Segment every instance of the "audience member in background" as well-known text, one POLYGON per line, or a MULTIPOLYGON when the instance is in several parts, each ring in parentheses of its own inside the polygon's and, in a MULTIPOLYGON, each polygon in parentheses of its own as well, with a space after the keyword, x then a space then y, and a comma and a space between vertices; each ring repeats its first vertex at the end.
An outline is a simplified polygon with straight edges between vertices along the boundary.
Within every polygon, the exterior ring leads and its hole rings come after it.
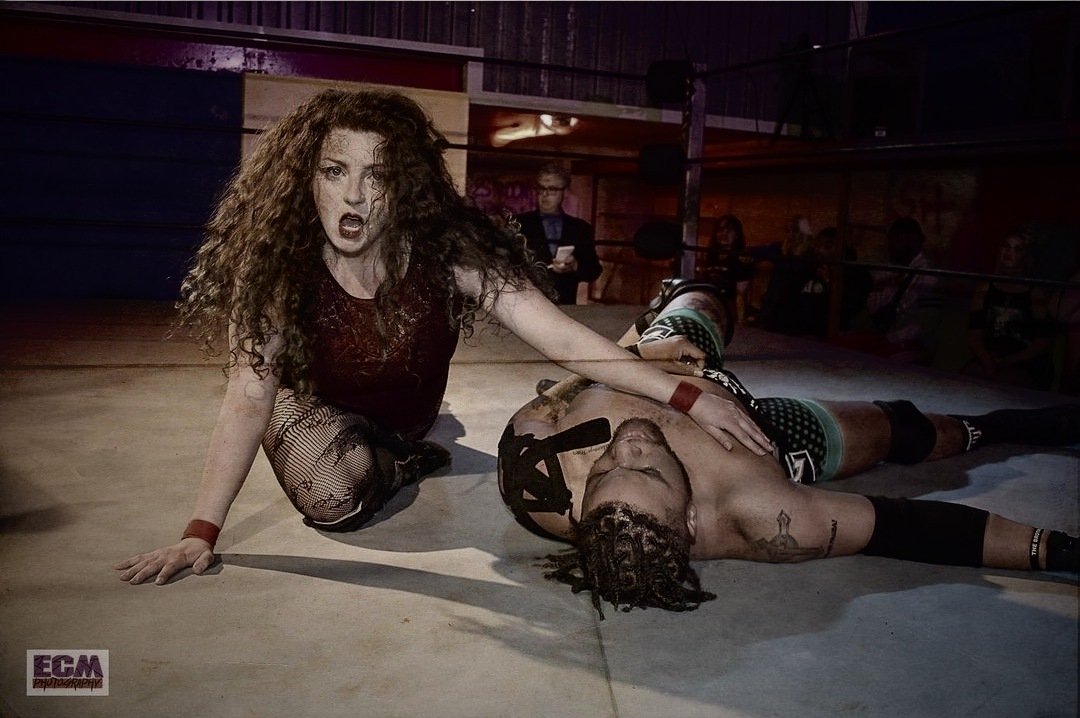
POLYGON ((548 163, 541 167, 536 177, 537 209, 517 216, 520 228, 536 260, 547 266, 550 281, 556 291, 558 304, 577 304, 578 283, 594 281, 601 275, 602 269, 596 252, 593 229, 588 222, 565 213, 562 206, 571 176, 556 163, 548 163))
POLYGON ((1068 280, 1077 284, 1077 288, 1062 289, 1055 292, 1051 303, 1051 316, 1060 326, 1064 334, 1065 342, 1060 381, 1058 390, 1063 393, 1073 395, 1080 395, 1080 270, 1076 270, 1068 280))
MULTIPOLYGON (((870 293, 873 288, 873 278, 869 270, 864 267, 847 265, 841 268, 842 274, 842 281, 840 315, 840 330, 849 330, 853 328, 853 323, 865 307, 870 293)), ((842 247, 841 254, 845 262, 858 262, 858 254, 853 246, 842 247)))
MULTIPOLYGON (((928 320, 928 311, 941 303, 937 295, 938 279, 930 274, 889 270, 873 272, 874 286, 867 298, 865 309, 852 322, 852 331, 840 336, 836 341, 841 345, 898 360, 924 363, 929 361, 929 347, 933 326, 928 320)), ((887 232, 888 259, 891 264, 914 269, 927 269, 929 262, 924 252, 925 236, 919 223, 914 218, 901 218, 892 223, 887 232)))
POLYGON ((744 255, 747 247, 742 223, 734 214, 725 214, 716 221, 703 267, 699 274, 700 278, 714 285, 722 297, 732 305, 737 322, 742 323, 747 319, 749 290, 755 271, 753 258, 744 255))
MULTIPOLYGON (((976 290, 972 300, 968 334, 968 345, 974 356, 966 370, 1003 382, 1023 386, 1047 389, 1052 385, 1054 369, 1051 353, 1051 326, 1047 317, 1047 293, 1030 285, 1005 281, 992 281, 981 284, 976 290)), ((1000 243, 994 274, 1021 278, 1029 276, 1031 267, 1030 238, 1022 233, 1012 233, 1000 243)))
POLYGON ((762 301, 760 325, 769 330, 787 334, 822 337, 826 335, 829 309, 830 267, 826 262, 838 256, 837 230, 833 227, 825 228, 815 236, 810 235, 808 222, 802 217, 796 219, 789 241, 784 244, 782 254, 775 260, 773 273, 762 301))

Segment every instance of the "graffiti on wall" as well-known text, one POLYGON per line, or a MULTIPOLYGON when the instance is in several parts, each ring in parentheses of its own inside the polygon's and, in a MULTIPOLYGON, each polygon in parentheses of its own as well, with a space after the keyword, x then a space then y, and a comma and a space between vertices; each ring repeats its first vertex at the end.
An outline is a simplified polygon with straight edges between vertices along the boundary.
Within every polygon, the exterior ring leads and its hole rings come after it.
POLYGON ((476 207, 490 216, 501 216, 506 211, 517 214, 529 211, 535 207, 535 196, 532 177, 524 178, 512 178, 493 176, 478 176, 468 178, 466 192, 467 196, 476 207))

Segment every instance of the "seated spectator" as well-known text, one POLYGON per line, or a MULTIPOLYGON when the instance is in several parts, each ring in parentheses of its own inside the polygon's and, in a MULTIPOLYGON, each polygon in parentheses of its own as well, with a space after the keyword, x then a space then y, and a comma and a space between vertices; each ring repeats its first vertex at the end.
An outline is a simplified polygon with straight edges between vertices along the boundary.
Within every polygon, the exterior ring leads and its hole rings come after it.
MULTIPOLYGON (((852 321, 853 331, 840 336, 837 341, 841 345, 897 360, 924 363, 929 361, 929 346, 932 328, 926 320, 926 310, 940 304, 940 298, 937 294, 938 280, 933 275, 892 270, 873 272, 874 285, 867 298, 865 309, 852 321)), ((913 269, 929 268, 929 262, 924 252, 925 236, 918 222, 912 218, 901 218, 891 224, 887 233, 889 263, 913 269)))
POLYGON ((1051 316, 1061 327, 1065 335, 1065 344, 1061 372, 1061 378, 1058 392, 1073 395, 1080 395, 1080 269, 1072 274, 1069 281, 1075 283, 1078 288, 1061 289, 1055 292, 1051 307, 1051 316))
MULTIPOLYGON (((850 265, 842 267, 842 282, 840 316, 840 326, 842 330, 849 330, 853 328, 853 323, 862 311, 873 288, 873 278, 870 272, 864 267, 850 265)), ((842 248, 842 257, 845 262, 858 262, 857 250, 851 246, 842 248)))
POLYGON ((809 236, 809 225, 804 218, 797 218, 790 241, 785 244, 782 255, 775 261, 773 273, 762 301, 761 324, 766 329, 787 334, 825 337, 827 329, 829 305, 830 269, 826 261, 834 257, 837 249, 837 231, 834 227, 825 228, 815 236, 809 236))
POLYGON ((699 272, 700 277, 716 286, 722 296, 733 304, 737 322, 743 323, 747 315, 750 284, 755 271, 752 257, 743 256, 746 249, 745 235, 741 221, 734 214, 727 214, 717 219, 703 267, 699 272))
MULTIPOLYGON (((970 372, 1007 383, 1036 388, 1049 389, 1053 381, 1054 367, 1051 354, 1051 328, 1047 318, 1047 297, 1045 292, 1030 285, 1000 281, 980 284, 973 297, 969 321, 968 344, 974 357, 965 369, 970 372)), ((1018 277, 1028 276, 1030 271, 1030 238, 1021 232, 1006 236, 999 247, 994 274, 1018 277)))

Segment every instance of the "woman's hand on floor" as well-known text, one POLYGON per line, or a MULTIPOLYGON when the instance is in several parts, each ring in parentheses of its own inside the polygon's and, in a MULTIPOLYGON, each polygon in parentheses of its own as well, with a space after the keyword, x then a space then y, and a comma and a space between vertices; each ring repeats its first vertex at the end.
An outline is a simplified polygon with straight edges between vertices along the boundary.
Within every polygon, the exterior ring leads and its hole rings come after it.
POLYGON ((201 574, 214 563, 215 557, 211 547, 206 541, 198 538, 186 538, 174 545, 160 548, 148 553, 139 554, 114 565, 114 569, 121 571, 120 579, 136 586, 155 576, 155 584, 160 585, 167 583, 170 578, 190 566, 196 575, 201 574))

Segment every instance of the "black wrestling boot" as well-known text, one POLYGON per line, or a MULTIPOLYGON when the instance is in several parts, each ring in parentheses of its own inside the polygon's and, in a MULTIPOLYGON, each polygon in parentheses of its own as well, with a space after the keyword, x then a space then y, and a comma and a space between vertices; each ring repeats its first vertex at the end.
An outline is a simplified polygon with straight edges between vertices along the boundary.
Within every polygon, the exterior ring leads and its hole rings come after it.
POLYGON ((431 441, 407 441, 395 435, 381 433, 382 443, 372 445, 375 462, 372 473, 372 480, 358 488, 363 492, 359 497, 359 510, 352 514, 332 523, 317 523, 304 516, 303 524, 321 531, 334 533, 355 531, 365 526, 402 487, 415 483, 422 478, 451 463, 451 454, 447 449, 431 441))
POLYGON ((392 492, 396 492, 401 487, 412 484, 439 469, 451 465, 451 455, 449 451, 440 445, 430 441, 412 442, 409 455, 404 459, 400 459, 395 462, 395 477, 392 487, 392 492))
POLYGON ((452 457, 450 451, 435 442, 427 441, 420 441, 419 451, 415 456, 419 476, 424 477, 442 468, 450 466, 452 462, 452 457))
POLYGON ((1080 442, 1080 403, 1046 407, 1038 409, 1003 409, 976 416, 950 415, 964 423, 968 436, 965 450, 969 451, 980 446, 1001 443, 1011 443, 1041 446, 1061 446, 1080 442))
POLYGON ((1073 537, 1058 531, 1051 531, 1048 536, 1047 543, 1046 571, 1063 571, 1080 572, 1080 541, 1077 537, 1073 537))

